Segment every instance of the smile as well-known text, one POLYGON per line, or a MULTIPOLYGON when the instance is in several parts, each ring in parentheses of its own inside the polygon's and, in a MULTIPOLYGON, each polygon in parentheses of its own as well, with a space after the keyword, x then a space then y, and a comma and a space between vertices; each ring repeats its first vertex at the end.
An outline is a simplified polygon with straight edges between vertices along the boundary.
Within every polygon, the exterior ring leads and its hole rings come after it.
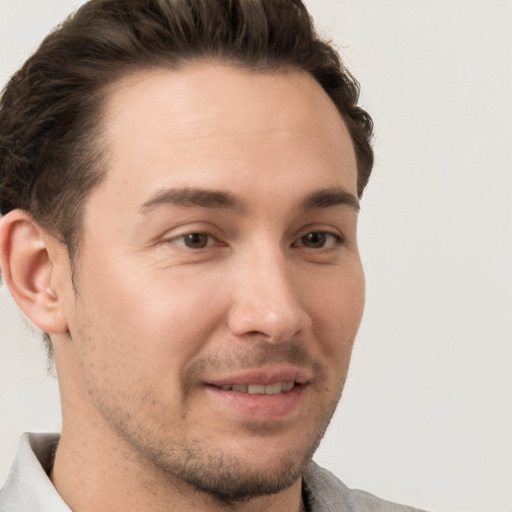
POLYGON ((295 386, 295 381, 285 381, 283 382, 277 382, 269 385, 253 384, 236 384, 230 385, 228 384, 219 386, 219 389, 229 391, 237 391, 243 393, 258 395, 274 395, 291 391, 295 386))
POLYGON ((210 398, 215 411, 222 415, 227 415, 230 421, 272 422, 288 420, 299 416, 311 399, 311 392, 306 391, 313 377, 313 372, 309 369, 304 369, 285 364, 279 366, 245 369, 221 377, 206 380, 206 389, 210 398))

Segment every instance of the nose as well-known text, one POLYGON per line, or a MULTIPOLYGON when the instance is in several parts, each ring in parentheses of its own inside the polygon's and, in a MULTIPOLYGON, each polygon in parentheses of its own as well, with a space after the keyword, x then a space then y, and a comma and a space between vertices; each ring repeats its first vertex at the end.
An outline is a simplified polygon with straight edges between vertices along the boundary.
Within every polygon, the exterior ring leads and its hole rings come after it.
POLYGON ((258 256, 248 259, 235 269, 236 275, 234 281, 235 287, 234 300, 229 312, 228 324, 231 331, 236 337, 260 337, 270 342, 279 342, 293 339, 306 330, 311 324, 310 317, 300 300, 300 283, 296 282, 297 278, 287 264, 281 252, 276 250, 274 255, 268 251, 264 253, 260 252, 258 256))

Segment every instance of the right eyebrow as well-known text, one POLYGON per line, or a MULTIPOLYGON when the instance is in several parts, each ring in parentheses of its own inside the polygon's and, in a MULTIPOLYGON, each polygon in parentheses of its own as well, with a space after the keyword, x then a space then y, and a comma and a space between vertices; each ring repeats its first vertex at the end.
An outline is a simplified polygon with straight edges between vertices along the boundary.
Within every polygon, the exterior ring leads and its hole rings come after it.
POLYGON ((197 207, 215 209, 227 209, 242 212, 246 212, 247 208, 243 199, 229 192, 199 188, 167 188, 159 191, 144 203, 139 209, 142 214, 146 214, 158 207, 163 206, 197 207))
POLYGON ((331 188, 321 189, 313 193, 305 198, 302 203, 302 209, 306 210, 320 208, 326 208, 339 205, 345 205, 351 208, 356 212, 358 212, 360 208, 359 202, 356 196, 349 192, 339 187, 333 187, 331 188))

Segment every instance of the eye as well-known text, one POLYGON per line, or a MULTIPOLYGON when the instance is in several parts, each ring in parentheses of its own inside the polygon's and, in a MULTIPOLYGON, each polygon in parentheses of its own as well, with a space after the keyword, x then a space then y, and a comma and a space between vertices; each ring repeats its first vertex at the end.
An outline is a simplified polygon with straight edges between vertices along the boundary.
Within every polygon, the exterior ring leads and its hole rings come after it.
POLYGON ((299 239, 294 245, 301 247, 306 247, 312 249, 321 249, 327 247, 331 247, 335 245, 340 244, 342 240, 341 236, 331 233, 323 231, 316 231, 305 234, 299 238, 299 239))
POLYGON ((175 238, 171 241, 173 242, 191 249, 201 249, 206 247, 212 244, 214 240, 212 236, 204 233, 188 233, 175 238))

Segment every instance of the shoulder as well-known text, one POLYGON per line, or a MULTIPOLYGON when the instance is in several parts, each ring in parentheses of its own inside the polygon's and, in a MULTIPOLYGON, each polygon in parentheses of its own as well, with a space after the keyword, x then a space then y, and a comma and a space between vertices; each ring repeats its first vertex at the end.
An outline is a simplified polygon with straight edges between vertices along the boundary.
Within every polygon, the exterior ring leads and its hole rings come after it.
POLYGON ((312 462, 308 466, 303 476, 303 492, 309 506, 309 512, 335 512, 339 511, 354 512, 422 512, 417 509, 383 500, 369 493, 363 491, 350 489, 329 471, 312 462))

